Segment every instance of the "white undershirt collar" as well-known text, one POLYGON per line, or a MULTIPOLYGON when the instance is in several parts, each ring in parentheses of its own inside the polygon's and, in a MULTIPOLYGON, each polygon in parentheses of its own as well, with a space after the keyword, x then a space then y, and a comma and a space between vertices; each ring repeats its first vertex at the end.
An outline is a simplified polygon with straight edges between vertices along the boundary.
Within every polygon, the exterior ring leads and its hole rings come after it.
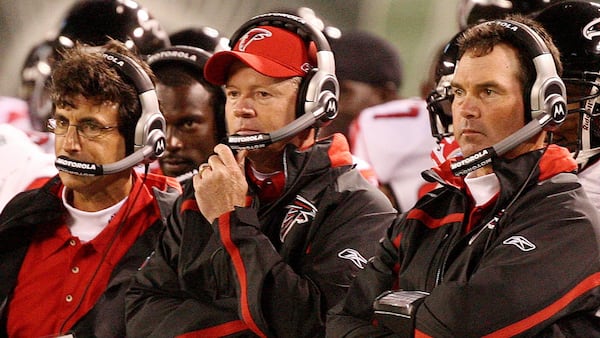
POLYGON ((63 204, 71 217, 67 222, 67 226, 68 226, 72 235, 79 238, 82 243, 92 240, 106 227, 113 217, 121 208, 129 196, 127 196, 116 204, 105 209, 93 212, 88 212, 77 209, 70 205, 67 199, 68 191, 65 187, 63 191, 62 198, 63 204))
POLYGON ((475 206, 480 206, 484 205, 492 199, 500 190, 499 181, 497 177, 494 173, 491 173, 486 175, 477 177, 471 177, 470 178, 471 174, 467 175, 464 180, 473 199, 475 203, 475 206))

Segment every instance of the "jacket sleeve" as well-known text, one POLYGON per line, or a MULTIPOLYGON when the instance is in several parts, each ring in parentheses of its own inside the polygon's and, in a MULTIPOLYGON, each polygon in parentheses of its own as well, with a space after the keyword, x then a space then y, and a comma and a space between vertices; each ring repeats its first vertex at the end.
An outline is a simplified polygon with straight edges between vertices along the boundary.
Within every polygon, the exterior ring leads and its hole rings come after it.
MULTIPOLYGON (((166 227, 159 238, 156 249, 133 279, 126 296, 127 337, 169 337, 203 328, 240 320, 236 312, 224 310, 214 303, 204 302, 185 291, 181 286, 177 270, 180 258, 180 251, 183 229, 181 225, 181 215, 177 212, 173 212, 170 216, 166 227)), ((174 210, 178 210, 182 207, 179 200, 174 210)), ((200 228, 200 225, 196 225, 190 229, 200 228)))
POLYGON ((314 235, 308 234, 308 246, 297 254, 288 254, 291 260, 299 259, 295 262, 286 262, 267 237, 260 230, 260 224, 255 210, 248 208, 239 208, 232 212, 221 216, 215 223, 222 243, 230 257, 237 282, 236 288, 240 301, 239 315, 254 333, 263 336, 315 337, 323 334, 324 330, 326 311, 341 300, 354 276, 366 263, 366 259, 374 254, 379 240, 395 216, 395 212, 384 195, 377 191, 369 189, 338 197, 336 205, 326 212, 320 209, 313 222, 321 222, 314 235))
POLYGON ((401 237, 398 233, 397 222, 388 229, 388 234, 380 241, 377 254, 370 259, 365 269, 359 272, 342 301, 340 302, 328 312, 326 328, 327 337, 383 337, 394 336, 392 332, 383 327, 379 327, 373 317, 373 302, 377 296, 388 290, 392 290, 397 283, 398 260, 398 251, 393 243, 398 241, 401 237))

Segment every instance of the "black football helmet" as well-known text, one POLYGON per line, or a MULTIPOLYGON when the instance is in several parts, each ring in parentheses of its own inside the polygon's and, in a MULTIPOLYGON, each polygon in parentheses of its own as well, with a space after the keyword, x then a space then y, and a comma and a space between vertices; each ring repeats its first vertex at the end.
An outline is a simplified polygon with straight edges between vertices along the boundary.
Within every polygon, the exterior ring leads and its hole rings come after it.
POLYGON ((60 27, 55 39, 49 42, 52 51, 44 55, 45 59, 37 65, 45 70, 37 79, 28 100, 32 124, 36 130, 45 131, 46 121, 52 112, 52 105, 46 88, 53 62, 60 57, 60 51, 74 46, 76 42, 82 43, 92 46, 99 46, 105 44, 110 38, 121 41, 130 49, 139 54, 142 58, 162 48, 169 47, 170 43, 167 33, 148 11, 133 0, 86 0, 76 2, 66 13, 60 23, 60 27))
POLYGON ((191 46, 199 48, 212 53, 229 49, 229 39, 225 37, 215 28, 208 26, 200 26, 198 27, 192 27, 179 30, 169 35, 169 39, 172 45, 180 45, 191 46))
POLYGON ((566 86, 569 106, 569 114, 568 119, 574 120, 578 117, 577 123, 566 124, 573 127, 573 131, 559 129, 555 142, 567 147, 572 151, 580 167, 584 167, 588 160, 593 156, 600 153, 600 12, 600 4, 587 1, 564 1, 546 8, 537 14, 534 18, 541 23, 551 36, 560 52, 564 70, 562 78, 566 86))
POLYGON ((441 53, 438 57, 435 66, 435 72, 434 74, 436 86, 434 90, 429 94, 426 100, 428 109, 432 136, 436 138, 439 143, 444 137, 452 136, 452 119, 451 104, 452 98, 451 87, 451 83, 454 73, 459 51, 458 49, 457 40, 461 33, 458 33, 445 45, 441 53))
POLYGON ((460 29, 464 30, 467 26, 489 20, 502 19, 511 14, 515 14, 532 15, 544 8, 552 4, 563 1, 564 0, 460 0, 458 7, 458 19, 460 29))
POLYGON ((107 42, 109 38, 115 39, 124 42, 126 46, 142 55, 148 55, 162 48, 170 46, 169 36, 158 22, 148 11, 133 0, 84 0, 76 3, 68 10, 61 23, 57 39, 57 48, 70 48, 76 41, 93 46, 98 46, 107 42))

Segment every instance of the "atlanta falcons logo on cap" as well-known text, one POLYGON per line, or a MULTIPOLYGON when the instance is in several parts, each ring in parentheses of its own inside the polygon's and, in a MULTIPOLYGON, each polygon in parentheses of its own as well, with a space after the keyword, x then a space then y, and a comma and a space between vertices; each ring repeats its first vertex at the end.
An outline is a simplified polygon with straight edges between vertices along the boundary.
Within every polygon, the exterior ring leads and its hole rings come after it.
POLYGON ((291 230, 296 224, 304 224, 308 223, 313 220, 316 215, 317 211, 316 207, 310 202, 301 196, 297 194, 296 198, 292 204, 285 207, 288 211, 283 220, 280 231, 280 240, 283 242, 285 238, 291 230))
POLYGON ((240 51, 244 51, 253 41, 263 40, 264 39, 272 36, 272 33, 268 30, 261 28, 253 28, 244 34, 244 35, 240 40, 238 47, 240 51))

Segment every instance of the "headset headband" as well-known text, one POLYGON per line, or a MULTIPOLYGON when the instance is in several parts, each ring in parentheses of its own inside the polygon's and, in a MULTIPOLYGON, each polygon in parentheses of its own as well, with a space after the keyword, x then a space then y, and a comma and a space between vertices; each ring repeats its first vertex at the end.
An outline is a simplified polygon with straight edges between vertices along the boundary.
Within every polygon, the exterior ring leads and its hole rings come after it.
POLYGON ((488 24, 496 24, 513 33, 513 36, 518 39, 520 47, 525 49, 532 61, 536 72, 536 78, 530 90, 530 109, 532 119, 537 118, 543 114, 549 114, 552 118, 549 124, 551 128, 563 122, 566 118, 566 89, 562 79, 558 76, 553 57, 544 41, 539 34, 525 24, 511 20, 496 20, 494 21, 489 21, 488 24))
POLYGON ((185 63, 192 66, 202 72, 206 62, 212 54, 200 48, 191 46, 181 45, 176 45, 170 47, 164 48, 149 56, 146 62, 151 66, 164 62, 172 61, 185 63))

